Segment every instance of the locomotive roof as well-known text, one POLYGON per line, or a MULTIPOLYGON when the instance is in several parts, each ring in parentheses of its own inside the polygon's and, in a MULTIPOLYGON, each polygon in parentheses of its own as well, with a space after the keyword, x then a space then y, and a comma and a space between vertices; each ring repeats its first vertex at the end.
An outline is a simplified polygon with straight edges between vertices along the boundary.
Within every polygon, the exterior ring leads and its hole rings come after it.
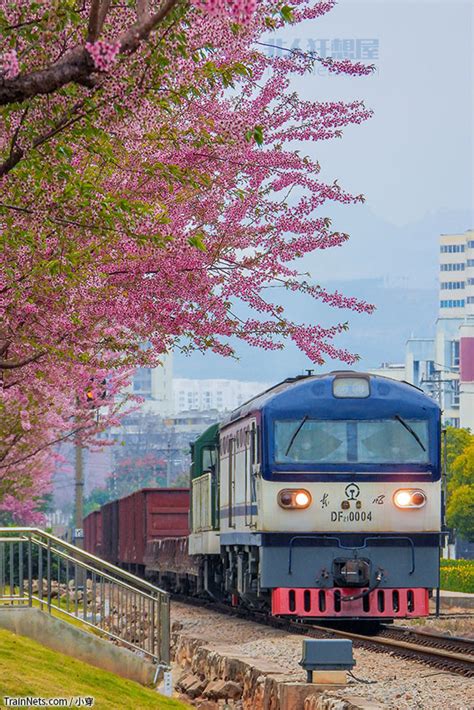
MULTIPOLYGON (((431 410, 439 408, 437 403, 419 388, 407 382, 395 380, 389 377, 350 370, 343 370, 317 375, 303 375, 287 379, 262 392, 246 402, 226 416, 220 423, 221 428, 254 412, 259 411, 271 404, 277 404, 276 399, 292 388, 298 388, 300 396, 306 398, 309 386, 317 382, 330 384, 337 377, 364 377, 373 382, 384 382, 390 385, 389 390, 393 393, 397 393, 398 397, 415 406, 419 405, 431 410)), ((318 398, 334 400, 331 392, 324 392, 322 387, 318 394, 318 398)))

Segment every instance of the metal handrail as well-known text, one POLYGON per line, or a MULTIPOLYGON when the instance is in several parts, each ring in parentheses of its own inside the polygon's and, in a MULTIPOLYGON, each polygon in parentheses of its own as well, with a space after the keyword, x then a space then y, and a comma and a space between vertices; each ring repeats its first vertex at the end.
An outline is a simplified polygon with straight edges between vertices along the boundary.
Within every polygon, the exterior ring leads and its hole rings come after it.
MULTIPOLYGON (((134 586, 112 575, 102 571, 99 566, 93 567, 82 562, 71 555, 66 554, 41 542, 36 541, 36 543, 44 549, 52 551, 62 559, 74 562, 78 564, 82 568, 89 571, 94 571, 99 574, 105 579, 118 585, 125 589, 135 591, 134 586)), ((153 600, 156 597, 148 592, 141 591, 142 596, 153 600)), ((167 594, 166 592, 157 587, 155 588, 159 593, 167 594)), ((120 572, 123 570, 113 565, 109 565, 120 572)), ((20 538, 15 541, 26 541, 28 538, 20 538)), ((139 582, 144 581, 140 577, 135 577, 139 582)), ((0 542, 10 539, 7 538, 0 538, 0 542)), ((129 578, 134 576, 129 574, 129 578)))
POLYGON ((168 593, 147 581, 132 574, 113 564, 59 538, 38 528, 32 527, 0 527, 0 535, 4 533, 14 532, 20 534, 36 534, 40 537, 48 539, 73 552, 85 558, 95 562, 105 569, 107 569, 125 578, 129 578, 135 585, 138 584, 155 592, 158 591, 164 594, 168 593))
POLYGON ((170 654, 169 644, 170 632, 169 594, 147 581, 53 535, 35 527, 0 527, 0 605, 20 607, 38 605, 43 612, 60 614, 70 621, 75 619, 105 637, 145 656, 158 665, 158 670, 169 666, 170 654))

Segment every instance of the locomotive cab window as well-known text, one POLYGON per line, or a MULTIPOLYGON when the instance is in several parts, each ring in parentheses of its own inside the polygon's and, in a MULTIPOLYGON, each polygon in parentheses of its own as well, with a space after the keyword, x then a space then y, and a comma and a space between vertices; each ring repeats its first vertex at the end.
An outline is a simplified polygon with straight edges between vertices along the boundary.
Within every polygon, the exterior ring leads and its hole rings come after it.
POLYGON ((275 420, 275 463, 310 463, 331 464, 360 463, 369 464, 412 463, 417 464, 429 462, 428 422, 424 420, 406 420, 397 416, 391 419, 369 420, 316 420, 308 418, 297 420, 275 420))

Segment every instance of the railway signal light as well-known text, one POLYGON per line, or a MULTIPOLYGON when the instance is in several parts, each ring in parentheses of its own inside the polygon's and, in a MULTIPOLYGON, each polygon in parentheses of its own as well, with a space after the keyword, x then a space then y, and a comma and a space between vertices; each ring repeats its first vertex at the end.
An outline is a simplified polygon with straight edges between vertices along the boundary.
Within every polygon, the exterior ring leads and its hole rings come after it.
MULTIPOLYGON (((97 408, 101 406, 98 400, 105 400, 107 396, 107 389, 106 391, 107 379, 102 379, 99 384, 104 388, 102 391, 98 392, 91 387, 86 391, 86 404, 91 406, 93 408, 97 408)), ((93 382, 95 378, 91 378, 91 382, 93 382)))

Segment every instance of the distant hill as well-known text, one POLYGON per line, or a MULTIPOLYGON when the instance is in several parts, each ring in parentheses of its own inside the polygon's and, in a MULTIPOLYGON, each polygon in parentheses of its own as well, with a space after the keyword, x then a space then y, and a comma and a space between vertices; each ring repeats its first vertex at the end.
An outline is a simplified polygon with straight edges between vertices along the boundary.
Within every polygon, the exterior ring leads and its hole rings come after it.
MULTIPOLYGON (((362 356, 358 368, 376 367, 383 361, 404 362, 406 341, 411 335, 428 336, 433 334, 437 312, 437 291, 435 283, 432 288, 416 288, 402 277, 390 278, 333 280, 319 283, 329 290, 335 290, 364 299, 376 305, 377 309, 373 316, 329 309, 310 299, 282 292, 279 302, 287 306, 290 315, 302 321, 329 324, 340 320, 349 322, 350 330, 339 337, 337 344, 362 356)), ((174 360, 174 375, 180 377, 210 378, 215 377, 249 380, 278 380, 312 367, 308 359, 293 346, 289 345, 282 351, 268 352, 237 344, 240 361, 222 358, 212 354, 195 354, 187 358, 177 353, 174 360)), ((341 363, 329 361, 324 369, 340 368, 341 363)))

